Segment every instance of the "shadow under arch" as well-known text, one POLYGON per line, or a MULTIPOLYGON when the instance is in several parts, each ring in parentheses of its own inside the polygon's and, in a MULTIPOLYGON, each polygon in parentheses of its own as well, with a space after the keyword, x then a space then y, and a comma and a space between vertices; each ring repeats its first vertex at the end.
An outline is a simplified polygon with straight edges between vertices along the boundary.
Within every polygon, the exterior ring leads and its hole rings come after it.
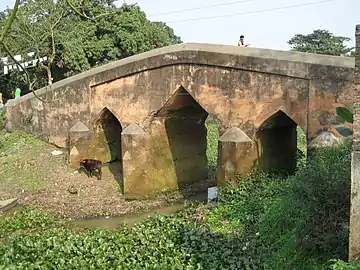
POLYGON ((160 110, 154 116, 163 120, 164 125, 169 147, 169 156, 171 159, 170 164, 173 164, 175 171, 177 184, 180 188, 193 183, 203 180, 207 180, 209 176, 207 149, 207 130, 205 122, 209 114, 193 97, 183 86, 180 86, 171 96, 160 110))
POLYGON ((298 124, 282 110, 278 110, 264 121, 259 127, 255 135, 255 141, 257 146, 258 158, 258 168, 266 172, 270 172, 292 174, 295 172, 297 166, 298 156, 298 124))
POLYGON ((96 159, 100 160, 104 163, 107 163, 110 173, 112 174, 122 190, 123 192, 123 174, 122 151, 121 140, 122 126, 120 122, 114 114, 106 107, 104 107, 99 114, 98 118, 94 121, 93 126, 95 138, 96 143, 94 151, 96 154, 96 159))

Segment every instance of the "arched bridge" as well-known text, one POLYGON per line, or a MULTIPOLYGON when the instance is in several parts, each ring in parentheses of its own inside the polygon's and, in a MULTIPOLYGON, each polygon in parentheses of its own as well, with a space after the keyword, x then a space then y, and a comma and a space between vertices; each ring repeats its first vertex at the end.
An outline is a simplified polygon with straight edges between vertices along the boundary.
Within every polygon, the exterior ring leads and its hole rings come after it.
POLYGON ((257 165, 269 168, 282 168, 293 170, 295 165, 296 143, 296 125, 300 126, 305 132, 309 142, 325 130, 335 133, 334 126, 339 122, 335 113, 335 106, 353 103, 354 58, 338 57, 232 46, 201 44, 180 44, 147 52, 101 66, 63 80, 35 92, 47 102, 38 101, 31 93, 6 104, 7 128, 11 130, 25 127, 35 134, 47 137, 50 142, 70 150, 70 165, 77 166, 80 158, 95 158, 105 161, 122 159, 124 192, 128 194, 147 194, 165 188, 176 188, 179 184, 196 181, 207 177, 206 136, 205 119, 209 114, 217 121, 220 134, 217 173, 217 181, 221 183, 239 173, 246 173, 257 165))

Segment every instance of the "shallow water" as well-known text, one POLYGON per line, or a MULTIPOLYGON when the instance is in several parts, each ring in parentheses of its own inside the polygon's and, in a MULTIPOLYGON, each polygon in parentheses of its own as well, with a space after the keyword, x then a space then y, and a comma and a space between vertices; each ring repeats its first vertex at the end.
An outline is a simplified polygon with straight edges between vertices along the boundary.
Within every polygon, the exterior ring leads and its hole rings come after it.
POLYGON ((119 216, 120 217, 103 217, 88 219, 76 220, 72 221, 74 225, 93 229, 97 228, 102 229, 115 229, 125 224, 130 227, 137 223, 150 217, 158 214, 167 215, 173 214, 179 212, 182 208, 185 201, 198 202, 207 202, 207 191, 206 191, 191 196, 185 199, 180 200, 176 203, 172 205, 154 209, 144 212, 135 214, 119 216))

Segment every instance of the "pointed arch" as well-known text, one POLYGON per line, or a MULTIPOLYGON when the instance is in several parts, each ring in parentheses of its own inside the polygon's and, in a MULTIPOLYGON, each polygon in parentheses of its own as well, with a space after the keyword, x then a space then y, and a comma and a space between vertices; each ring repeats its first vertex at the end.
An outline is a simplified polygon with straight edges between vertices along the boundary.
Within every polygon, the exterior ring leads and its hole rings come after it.
MULTIPOLYGON (((213 158, 209 158, 209 154, 214 154, 213 152, 217 151, 217 147, 208 147, 208 143, 209 131, 215 133, 214 129, 218 127, 208 118, 209 114, 189 92, 181 85, 172 93, 172 94, 158 111, 153 115, 161 124, 162 131, 157 133, 167 134, 165 138, 158 138, 158 142, 164 145, 163 150, 166 154, 162 155, 163 161, 159 158, 158 162, 170 164, 170 168, 173 172, 174 181, 180 186, 193 183, 199 181, 206 180, 211 172, 216 170, 214 168, 214 159, 217 160, 217 155, 213 158), (163 140, 167 142, 159 142, 163 140)), ((214 142, 217 144, 217 137, 214 142)))
POLYGON ((255 140, 257 147, 259 167, 266 171, 284 171, 291 174, 294 173, 297 165, 298 139, 297 123, 287 114, 282 110, 277 110, 276 112, 262 122, 259 126, 255 135, 255 140))
POLYGON ((122 126, 120 122, 116 116, 105 106, 100 112, 96 118, 93 123, 93 136, 92 143, 89 148, 93 158, 100 160, 104 163, 108 163, 108 167, 110 172, 118 183, 121 189, 123 189, 123 176, 122 153, 122 142, 121 140, 122 126))
POLYGON ((119 123, 122 130, 122 126, 120 121, 116 115, 116 114, 112 112, 112 110, 105 106, 97 115, 97 116, 93 122, 93 127, 98 124, 102 121, 106 119, 113 118, 115 118, 119 123))
POLYGON ((295 125, 300 127, 304 133, 306 133, 307 127, 306 128, 306 123, 303 123, 299 117, 291 117, 285 110, 279 109, 273 113, 269 116, 263 118, 258 121, 260 123, 258 126, 258 130, 260 130, 264 128, 271 123, 275 122, 279 122, 276 124, 285 125, 290 125, 295 124, 295 125))
POLYGON ((178 89, 174 91, 165 103, 155 114, 156 117, 167 117, 171 116, 180 117, 184 117, 199 118, 205 120, 208 115, 208 113, 190 93, 181 85, 180 85, 178 89))
POLYGON ((93 126, 95 136, 98 144, 103 146, 107 148, 104 152, 109 152, 102 155, 103 162, 109 162, 117 160, 121 160, 122 155, 121 150, 121 138, 122 126, 120 122, 116 116, 106 107, 104 107, 99 114, 97 119, 94 121, 93 126))

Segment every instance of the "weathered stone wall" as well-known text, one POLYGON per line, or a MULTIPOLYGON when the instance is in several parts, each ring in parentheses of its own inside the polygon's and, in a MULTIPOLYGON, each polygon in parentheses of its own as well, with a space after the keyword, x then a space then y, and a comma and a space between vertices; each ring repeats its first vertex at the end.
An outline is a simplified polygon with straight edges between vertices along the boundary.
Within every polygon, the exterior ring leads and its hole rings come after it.
MULTIPOLYGON (((40 89, 36 94, 47 102, 42 103, 29 94, 17 100, 12 100, 6 105, 7 127, 11 130, 24 127, 35 134, 46 136, 51 142, 63 147, 69 147, 74 167, 81 158, 99 158, 105 161, 109 160, 111 149, 106 143, 102 129, 97 128, 95 123, 101 116, 102 111, 106 108, 117 118, 122 129, 121 142, 124 176, 124 189, 132 193, 158 190, 165 187, 174 188, 193 175, 192 182, 203 178, 205 163, 204 154, 204 128, 191 120, 189 114, 183 122, 178 122, 178 126, 187 125, 188 132, 180 132, 178 136, 167 132, 166 121, 158 121, 170 100, 174 99, 179 89, 185 89, 198 104, 219 123, 220 138, 219 145, 219 162, 217 170, 218 181, 222 182, 231 177, 236 173, 245 173, 258 163, 259 156, 256 141, 256 135, 259 128, 268 118, 280 111, 295 121, 306 133, 310 141, 326 129, 335 132, 333 126, 337 121, 334 107, 353 103, 352 81, 354 76, 353 60, 349 58, 255 49, 240 50, 235 46, 228 46, 201 44, 181 44, 149 52, 115 62, 83 73, 56 83, 49 89, 40 89), (174 156, 174 151, 178 151, 183 140, 196 152, 184 151, 174 156), (177 143, 175 148, 170 145, 170 141, 177 143), (159 126, 154 129, 153 123, 157 121, 159 126), (138 127, 133 135, 134 124, 138 127), (190 136, 196 131, 199 136, 190 136), (165 158, 159 155, 162 150, 165 158)), ((187 96, 176 100, 176 109, 180 109, 190 102, 187 96)), ((294 141, 292 136, 289 143, 294 141)))
MULTIPOLYGON (((360 102, 355 102, 354 105, 354 109, 353 138, 353 149, 351 161, 352 162, 351 181, 351 200, 350 223, 349 248, 349 259, 360 259, 360 102)), ((355 67, 356 71, 355 76, 355 87, 354 92, 356 97, 356 101, 360 98, 360 25, 357 25, 356 30, 356 56, 355 67)))

